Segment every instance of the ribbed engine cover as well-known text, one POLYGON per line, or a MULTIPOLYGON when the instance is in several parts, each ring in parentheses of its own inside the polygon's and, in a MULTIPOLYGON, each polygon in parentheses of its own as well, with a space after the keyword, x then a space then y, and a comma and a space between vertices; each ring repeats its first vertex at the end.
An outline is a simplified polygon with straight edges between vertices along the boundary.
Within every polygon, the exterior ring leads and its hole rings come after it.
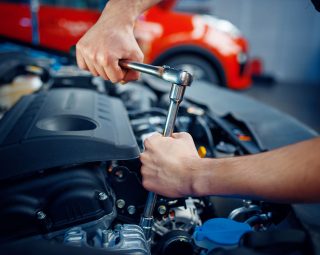
POLYGON ((60 166, 98 161, 123 160, 139 157, 139 149, 130 125, 127 112, 120 100, 85 89, 56 89, 27 96, 18 102, 3 118, 0 123, 0 181, 31 174, 37 171, 60 166))

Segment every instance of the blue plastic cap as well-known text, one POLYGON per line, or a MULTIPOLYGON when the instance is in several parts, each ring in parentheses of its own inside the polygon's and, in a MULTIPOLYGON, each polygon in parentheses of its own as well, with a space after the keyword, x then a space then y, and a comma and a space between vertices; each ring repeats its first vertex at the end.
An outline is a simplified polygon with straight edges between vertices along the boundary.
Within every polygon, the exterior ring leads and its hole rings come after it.
POLYGON ((223 218, 216 218, 206 221, 201 227, 197 227, 194 236, 196 242, 206 241, 210 241, 219 246, 219 245, 224 246, 237 245, 244 234, 252 231, 250 225, 223 218))

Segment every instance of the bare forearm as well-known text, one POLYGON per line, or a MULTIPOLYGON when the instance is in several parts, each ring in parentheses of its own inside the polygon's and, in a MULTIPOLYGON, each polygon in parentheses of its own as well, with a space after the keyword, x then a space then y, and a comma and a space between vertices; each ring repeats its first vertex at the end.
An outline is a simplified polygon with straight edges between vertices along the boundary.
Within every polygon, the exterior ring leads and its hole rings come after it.
POLYGON ((139 16, 141 14, 149 8, 154 5, 161 1, 159 0, 137 0, 133 1, 123 0, 110 0, 106 6, 100 18, 101 19, 114 19, 119 21, 124 20, 131 23, 133 25, 135 21, 139 16))
POLYGON ((191 165, 198 170, 193 170, 194 178, 193 192, 199 195, 210 195, 208 194, 260 198, 270 200, 294 202, 320 202, 320 138, 315 139, 282 148, 272 151, 255 155, 224 159, 201 159, 191 165), (198 167, 194 166, 199 163, 198 167))

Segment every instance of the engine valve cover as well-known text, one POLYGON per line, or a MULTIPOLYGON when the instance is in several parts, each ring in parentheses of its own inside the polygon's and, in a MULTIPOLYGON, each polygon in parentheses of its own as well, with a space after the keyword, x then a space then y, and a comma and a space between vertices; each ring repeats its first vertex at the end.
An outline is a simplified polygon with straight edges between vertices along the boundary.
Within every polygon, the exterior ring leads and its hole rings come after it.
POLYGON ((120 100, 85 89, 56 89, 27 96, 18 102, 4 117, 0 123, 0 182, 6 179, 31 174, 37 171, 55 167, 99 161, 122 160, 137 158, 139 154, 139 149, 130 125, 127 112, 120 100))

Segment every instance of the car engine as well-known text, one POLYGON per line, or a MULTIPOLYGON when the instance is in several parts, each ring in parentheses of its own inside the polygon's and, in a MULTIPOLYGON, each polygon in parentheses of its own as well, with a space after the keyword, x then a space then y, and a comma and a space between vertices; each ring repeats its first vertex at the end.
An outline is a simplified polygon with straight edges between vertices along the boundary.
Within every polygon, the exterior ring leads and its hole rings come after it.
MULTIPOLYGON (((74 76, 74 68, 63 68, 52 77, 48 83, 35 93, 24 97, 5 113, 0 123, 0 244, 13 244, 25 251, 45 242, 51 245, 50 251, 57 249, 57 254, 70 254, 70 249, 74 248, 75 253, 80 254, 80 248, 92 254, 247 254, 245 253, 230 253, 234 248, 245 249, 255 247, 255 233, 268 233, 272 230, 279 230, 277 235, 283 236, 283 228, 278 226, 287 224, 300 225, 290 205, 272 203, 265 201, 215 197, 191 197, 172 199, 159 196, 156 202, 151 240, 147 240, 139 223, 147 198, 147 191, 143 188, 141 181, 139 153, 143 150, 143 141, 155 132, 162 132, 165 123, 168 103, 168 89, 160 82, 146 77, 140 82, 132 82, 129 86, 114 85, 102 82, 80 72, 74 76), (205 222, 213 219, 223 219, 245 224, 247 228, 240 244, 235 245, 209 240, 205 243, 196 240, 196 234, 204 230, 205 222)), ((202 101, 198 101, 188 95, 182 104, 175 126, 175 132, 189 132, 193 137, 200 156, 213 158, 230 157, 253 154, 270 149, 248 123, 233 114, 217 115, 202 101)), ((271 242, 259 243, 259 250, 285 246, 279 254, 288 254, 306 249, 306 235, 293 232, 302 237, 271 242)), ((278 240, 274 235, 269 239, 278 240)))

